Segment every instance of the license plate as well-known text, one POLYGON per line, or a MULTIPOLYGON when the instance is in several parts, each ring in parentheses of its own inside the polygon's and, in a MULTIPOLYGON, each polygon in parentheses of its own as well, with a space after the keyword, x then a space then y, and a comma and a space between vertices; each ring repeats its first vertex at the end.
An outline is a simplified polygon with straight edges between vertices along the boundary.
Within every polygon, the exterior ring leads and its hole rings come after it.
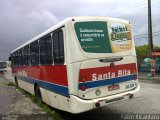
POLYGON ((113 102, 117 101, 122 100, 125 98, 123 97, 117 97, 119 98, 109 99, 111 100, 106 100, 105 103, 113 102))
POLYGON ((116 90, 120 88, 119 85, 111 85, 113 86, 108 86, 108 90, 111 91, 116 90))

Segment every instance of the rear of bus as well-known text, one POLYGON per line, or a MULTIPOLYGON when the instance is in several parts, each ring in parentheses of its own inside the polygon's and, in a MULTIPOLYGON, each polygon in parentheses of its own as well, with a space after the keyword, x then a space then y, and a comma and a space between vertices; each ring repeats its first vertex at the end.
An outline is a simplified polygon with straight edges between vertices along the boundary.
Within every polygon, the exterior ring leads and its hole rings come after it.
POLYGON ((66 28, 69 31, 66 34, 67 41, 66 42, 68 67, 67 65, 69 89, 71 105, 71 113, 78 113, 86 111, 103 106, 105 105, 132 98, 134 95, 140 88, 137 77, 138 73, 137 68, 137 63, 134 43, 132 35, 132 30, 130 22, 124 20, 102 17, 84 17, 80 18, 73 18, 66 28))

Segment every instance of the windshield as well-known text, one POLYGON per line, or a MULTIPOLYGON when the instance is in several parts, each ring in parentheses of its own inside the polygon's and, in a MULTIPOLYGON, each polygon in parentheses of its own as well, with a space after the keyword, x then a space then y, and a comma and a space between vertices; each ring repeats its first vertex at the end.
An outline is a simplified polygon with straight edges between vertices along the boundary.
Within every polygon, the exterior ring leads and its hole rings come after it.
POLYGON ((6 67, 6 62, 0 62, 0 68, 2 68, 6 67))
POLYGON ((112 53, 124 51, 131 49, 132 45, 131 28, 129 24, 120 23, 116 22, 95 21, 94 21, 89 21, 91 22, 76 22, 74 25, 77 37, 82 48, 85 52, 96 53, 112 53))

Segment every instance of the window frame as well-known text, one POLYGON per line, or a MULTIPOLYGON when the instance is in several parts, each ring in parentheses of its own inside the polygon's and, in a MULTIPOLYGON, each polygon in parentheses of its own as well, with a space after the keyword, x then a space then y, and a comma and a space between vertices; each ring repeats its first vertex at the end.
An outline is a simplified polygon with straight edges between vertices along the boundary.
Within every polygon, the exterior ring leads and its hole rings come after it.
POLYGON ((53 51, 52 49, 53 53, 54 65, 64 65, 65 61, 65 55, 64 40, 64 32, 62 28, 59 29, 53 32, 52 36, 53 44, 52 42, 53 46, 52 44, 53 47, 53 51), (62 33, 62 40, 61 43, 63 44, 60 44, 60 33, 62 33), (61 48, 62 50, 62 61, 61 58, 61 54, 60 56, 61 52, 61 48), (57 35, 59 36, 57 36, 58 38, 58 39, 54 36, 57 35), (56 49, 55 47, 56 45, 56 49), (55 40, 56 39, 58 40, 55 40))
POLYGON ((35 66, 39 65, 39 49, 39 43, 37 39, 36 41, 35 41, 31 43, 30 44, 30 49, 29 47, 30 51, 30 65, 35 66), (33 61, 31 60, 34 60, 34 64, 33 61), (36 51, 37 51, 38 51, 37 53, 36 51), (32 48, 32 47, 33 47, 34 48, 32 48), (33 49, 33 52, 32 50, 33 49), (37 49, 38 50, 36 50, 36 49, 37 49), (35 59, 33 59, 33 58, 34 58, 35 59), (38 58, 38 61, 37 59, 38 58), (38 57, 37 57, 37 56, 38 56, 38 57))
POLYGON ((40 56, 39 54, 40 58, 40 64, 43 65, 53 65, 53 59, 52 48, 53 50, 52 42, 52 38, 51 34, 48 34, 46 35, 39 40, 39 46, 40 56), (51 44, 50 49, 48 49, 49 47, 47 45, 47 41, 49 40, 51 44), (48 57, 48 53, 50 53, 50 57, 48 57), (42 61, 43 59, 44 61, 43 62, 45 63, 42 63, 42 61), (50 63, 49 61, 50 59, 50 63))

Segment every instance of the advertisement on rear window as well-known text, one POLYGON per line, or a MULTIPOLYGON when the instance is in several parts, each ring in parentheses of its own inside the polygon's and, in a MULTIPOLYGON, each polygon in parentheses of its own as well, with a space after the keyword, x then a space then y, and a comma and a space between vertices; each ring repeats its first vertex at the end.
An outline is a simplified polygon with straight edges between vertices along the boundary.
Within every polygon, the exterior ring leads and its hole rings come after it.
POLYGON ((110 44, 107 30, 107 26, 106 22, 96 21, 92 21, 94 22, 78 22, 74 24, 75 29, 77 36, 82 48, 85 52, 98 53, 112 53, 111 47, 110 44))
POLYGON ((131 28, 129 24, 118 23, 112 22, 114 23, 110 22, 108 23, 109 37, 112 49, 112 52, 116 52, 125 51, 131 49, 132 45, 132 43, 131 38, 132 40, 131 28))
POLYGON ((75 31, 80 44, 82 48, 85 52, 96 53, 112 53, 124 51, 131 49, 132 44, 131 39, 131 28, 129 24, 118 23, 116 22, 99 21, 93 21, 89 22, 78 22, 74 24, 75 31))

